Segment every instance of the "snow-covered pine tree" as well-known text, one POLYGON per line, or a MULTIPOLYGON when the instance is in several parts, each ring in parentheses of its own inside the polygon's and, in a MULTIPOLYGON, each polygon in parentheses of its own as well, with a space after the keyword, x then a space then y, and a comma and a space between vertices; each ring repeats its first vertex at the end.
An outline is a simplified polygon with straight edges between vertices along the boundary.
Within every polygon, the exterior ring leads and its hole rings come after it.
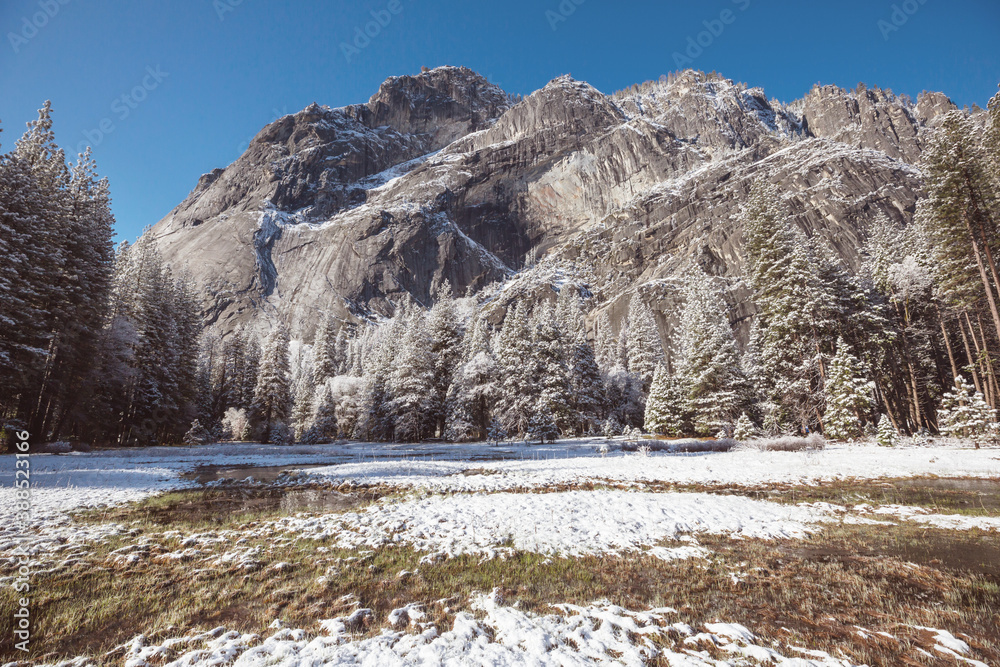
POLYGON ((537 385, 533 376, 533 366, 530 362, 533 356, 531 331, 528 321, 527 307, 525 301, 518 301, 513 310, 509 308, 496 342, 496 358, 499 377, 499 390, 493 414, 499 421, 505 432, 510 435, 522 435, 526 432, 536 405, 537 385))
POLYGON ((48 309, 51 297, 51 281, 48 270, 61 264, 61 253, 57 247, 53 257, 48 254, 52 249, 48 226, 55 222, 49 216, 45 190, 33 175, 29 162, 15 153, 0 156, 0 251, 6 259, 0 263, 0 324, 4 332, 0 339, 0 402, 6 415, 15 411, 20 397, 34 382, 34 378, 43 367, 51 334, 48 309))
POLYGON ((972 385, 961 376, 956 376, 953 391, 943 394, 938 414, 938 426, 941 433, 947 436, 966 438, 984 436, 996 436, 998 428, 996 411, 989 407, 981 393, 976 391, 972 385))
POLYGON ((829 365, 826 386, 826 410, 824 416, 824 435, 831 440, 844 440, 860 436, 863 431, 863 423, 867 414, 873 407, 874 383, 865 378, 858 360, 851 352, 851 348, 842 338, 838 338, 836 353, 829 365))
POLYGON ((282 424, 287 425, 292 407, 289 371, 289 337, 287 329, 282 324, 277 323, 266 340, 260 361, 252 408, 252 417, 254 428, 266 443, 275 425, 282 424))
POLYGON ((336 415, 337 402, 331 391, 328 382, 323 382, 317 389, 313 402, 317 408, 312 416, 310 425, 301 436, 301 441, 308 444, 325 443, 336 439, 338 432, 338 421, 336 415))
POLYGON ((576 432, 581 435, 597 428, 604 408, 605 392, 602 376, 593 349, 584 332, 579 330, 570 348, 570 355, 568 361, 570 398, 576 432))
POLYGON ((898 443, 899 435, 896 429, 886 414, 881 414, 877 426, 876 441, 878 445, 888 447, 893 447, 898 443))
POLYGON ((531 316, 533 376, 536 384, 537 402, 533 412, 539 417, 535 421, 536 429, 553 422, 560 431, 568 431, 572 426, 572 417, 569 375, 565 355, 565 344, 563 332, 552 307, 546 302, 537 307, 531 316))
POLYGON ((492 416, 491 409, 497 397, 498 384, 497 365, 491 349, 489 324, 476 312, 470 324, 464 346, 465 359, 454 375, 446 400, 447 414, 445 438, 451 441, 466 441, 486 438, 492 416))
MULTIPOLYGON (((935 264, 928 234, 930 210, 923 198, 918 204, 913 223, 906 227, 894 223, 883 214, 878 215, 867 230, 867 239, 862 249, 863 261, 861 279, 871 285, 865 296, 874 316, 854 322, 852 329, 842 329, 843 335, 858 351, 877 384, 879 395, 903 428, 917 429, 928 425, 926 418, 930 403, 928 388, 937 385, 934 344, 940 328, 941 308, 927 280, 919 276, 935 264)), ((970 286, 975 290, 976 282, 953 281, 943 273, 935 277, 937 294, 954 303, 966 301, 970 286)), ((972 300, 980 299, 977 291, 972 300)))
POLYGON ((464 334, 461 319, 458 314, 450 283, 445 280, 435 292, 435 302, 427 316, 427 333, 430 338, 434 366, 430 412, 434 431, 443 434, 447 415, 447 394, 457 368, 463 359, 462 343, 464 334))
POLYGON ((197 419, 192 422, 189 430, 185 434, 183 438, 183 443, 191 445, 202 445, 211 441, 211 435, 207 429, 197 419))
POLYGON ((690 421, 687 406, 687 401, 683 391, 678 382, 669 376, 662 364, 657 366, 646 403, 644 421, 644 429, 650 433, 675 437, 684 435, 690 421))
POLYGON ((653 312, 637 293, 630 298, 628 311, 626 349, 627 369, 640 377, 644 394, 649 390, 657 365, 665 362, 665 356, 653 312))
POLYGON ((336 375, 342 375, 347 373, 349 368, 348 361, 348 349, 349 351, 348 339, 345 326, 341 326, 338 330, 334 343, 334 350, 333 359, 336 372, 336 375))
POLYGON ((938 131, 924 155, 927 177, 927 198, 930 211, 928 231, 941 273, 971 284, 981 285, 980 295, 985 295, 996 331, 1000 337, 1000 307, 997 291, 1000 287, 1000 278, 993 252, 998 246, 997 196, 984 153, 976 138, 979 132, 962 112, 955 110, 943 116, 938 131))
POLYGON ((291 419, 297 438, 302 438, 307 431, 312 427, 315 414, 318 408, 315 400, 318 394, 326 385, 325 380, 320 386, 318 391, 314 381, 312 369, 308 369, 295 384, 292 415, 291 419))
POLYGON ((242 330, 242 355, 240 359, 242 366, 239 376, 242 380, 241 403, 236 405, 250 412, 253 404, 255 389, 257 384, 262 352, 259 336, 256 332, 247 327, 242 330))
POLYGON ((749 389, 742 368, 734 334, 729 321, 728 310, 721 292, 700 268, 696 267, 686 277, 683 288, 684 304, 680 318, 680 352, 676 376, 687 401, 687 410, 697 434, 707 436, 732 425, 746 406, 749 389))
POLYGON ((733 438, 739 441, 743 442, 752 438, 757 434, 757 430, 753 422, 745 411, 740 416, 734 425, 733 438))
POLYGON ((72 169, 67 168, 64 152, 55 144, 50 105, 47 101, 13 151, 0 160, 0 248, 4 253, 4 269, 0 273, 0 325, 16 315, 17 326, 5 326, 0 341, 0 406, 38 438, 58 438, 61 432, 71 431, 79 435, 88 429, 93 396, 100 377, 94 363, 98 360, 114 258, 111 239, 113 224, 107 182, 98 178, 88 149, 72 169))
POLYGON ((597 361, 600 368, 605 373, 611 370, 616 365, 617 353, 617 342, 611 325, 609 313, 605 310, 597 320, 595 326, 595 341, 594 345, 597 361))
POLYGON ((402 313, 397 313, 389 322, 382 327, 377 337, 374 326, 362 331, 362 335, 355 342, 355 358, 356 368, 363 369, 361 397, 358 417, 355 428, 355 438, 373 441, 386 441, 392 439, 394 423, 391 407, 392 395, 389 384, 398 342, 403 330, 402 313))
POLYGON ((314 360, 313 375, 315 383, 322 383, 338 374, 338 365, 337 343, 338 335, 335 331, 335 323, 333 318, 328 315, 322 318, 315 335, 313 346, 313 356, 314 360))
POLYGON ((389 391, 392 396, 391 411, 394 417, 394 439, 401 442, 417 441, 433 435, 435 424, 434 408, 435 404, 435 358, 432 352, 432 342, 423 312, 415 308, 411 313, 403 315, 404 328, 393 363, 394 367, 389 376, 389 391))
POLYGON ((786 428, 796 428, 818 423, 822 394, 821 354, 822 332, 818 331, 816 318, 824 301, 824 286, 817 280, 801 235, 791 227, 779 193, 773 185, 762 180, 754 184, 748 201, 741 213, 749 283, 754 290, 754 301, 759 311, 751 328, 751 345, 757 367, 752 370, 768 412, 765 422, 772 422, 786 428))

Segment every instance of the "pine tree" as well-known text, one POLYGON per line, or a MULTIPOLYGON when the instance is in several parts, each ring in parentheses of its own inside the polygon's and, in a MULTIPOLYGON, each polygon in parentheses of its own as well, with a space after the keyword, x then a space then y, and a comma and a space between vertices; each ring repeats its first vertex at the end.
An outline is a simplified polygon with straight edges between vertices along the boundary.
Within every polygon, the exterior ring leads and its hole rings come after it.
POLYGON ((616 358, 617 342, 612 329, 609 313, 605 310, 597 320, 595 327, 595 351, 599 367, 604 372, 610 371, 616 364, 616 358))
POLYGON ((651 433, 670 436, 683 436, 688 427, 689 417, 685 396, 679 384, 672 378, 668 376, 664 366, 659 365, 655 372, 649 395, 646 402, 644 424, 645 430, 651 433))
POLYGON ((864 417, 873 406, 872 394, 874 389, 874 384, 863 377, 859 363, 844 340, 840 338, 837 345, 837 352, 830 364, 826 386, 826 411, 824 417, 824 436, 834 440, 844 440, 862 435, 864 417))
POLYGON ((294 394, 292 417, 295 433, 298 438, 302 438, 307 431, 311 429, 318 406, 315 402, 317 395, 322 392, 327 383, 321 383, 318 388, 312 378, 312 372, 308 372, 296 387, 294 394))
POLYGON ((191 445, 200 445, 205 444, 211 440, 211 435, 206 428, 201 425, 200 421, 196 419, 192 423, 190 429, 184 434, 183 443, 191 445))
POLYGON ((434 365, 430 417, 433 421, 434 430, 443 434, 447 415, 447 395, 456 369, 461 362, 463 354, 462 345, 463 334, 461 321, 457 313, 455 301, 452 296, 450 283, 446 281, 436 292, 436 300, 428 315, 427 325, 434 365))
POLYGON ((392 392, 390 386, 390 377, 394 364, 398 345, 403 333, 403 313, 398 311, 390 321, 377 329, 372 327, 364 331, 356 342, 354 355, 358 371, 363 372, 363 384, 357 422, 355 428, 355 437, 366 440, 377 441, 387 441, 393 439, 394 417, 392 410, 392 392))
POLYGON ((817 316, 823 309, 825 287, 816 278, 811 266, 807 249, 799 234, 790 227, 777 188, 764 181, 754 184, 749 200, 741 213, 747 261, 747 273, 758 311, 751 329, 751 345, 757 366, 751 371, 764 398, 770 421, 783 426, 795 425, 804 426, 818 422, 822 393, 822 343, 831 332, 820 330, 817 316))
POLYGON ((528 363, 532 358, 531 332, 529 327, 526 304, 520 300, 513 309, 509 309, 496 342, 496 356, 499 379, 499 389, 494 413, 504 430, 511 435, 515 434, 522 435, 527 432, 529 422, 536 406, 537 386, 534 381, 532 364, 528 363))
POLYGON ((55 144, 50 105, 47 101, 12 152, 0 158, 0 251, 5 255, 0 281, 0 407, 39 438, 56 438, 66 431, 81 436, 93 428, 87 424, 94 408, 93 393, 102 382, 95 363, 104 358, 106 339, 103 334, 113 261, 112 230, 113 226, 107 182, 98 178, 88 150, 71 170, 67 166, 64 152, 55 144))
POLYGON ((336 401, 327 383, 322 383, 316 392, 315 401, 316 409, 310 425, 301 438, 303 443, 320 443, 329 442, 338 436, 338 421, 336 415, 336 401))
POLYGON ((477 312, 470 325, 464 347, 465 360, 455 373, 446 398, 447 419, 444 437, 451 441, 466 441, 487 438, 492 417, 491 410, 497 397, 499 384, 496 360, 492 353, 488 323, 477 312))
POLYGON ((44 364, 51 332, 48 326, 51 281, 47 271, 53 258, 46 256, 50 249, 46 226, 51 224, 46 205, 46 195, 39 182, 33 175, 28 162, 16 154, 0 155, 0 251, 5 259, 0 265, 0 377, 0 403, 8 414, 20 395, 33 385, 44 364))
POLYGON ((332 317, 327 316, 322 319, 316 332, 313 346, 314 360, 313 378, 315 382, 322 383, 326 380, 338 375, 338 352, 337 348, 338 336, 334 331, 334 321, 332 317))
POLYGON ((894 447, 898 442, 898 432, 887 415, 882 414, 878 422, 877 429, 876 441, 878 445, 888 447, 894 447))
POLYGON ((252 417, 256 430, 262 437, 265 442, 269 439, 273 428, 278 425, 288 425, 291 409, 291 393, 289 371, 289 338, 287 329, 279 323, 273 329, 266 341, 260 360, 252 408, 252 417))
POLYGON ((565 355, 565 344, 562 330, 555 317, 554 311, 547 302, 536 308, 531 319, 532 340, 531 345, 532 354, 530 358, 533 366, 532 373, 537 395, 537 401, 532 414, 536 415, 534 431, 537 435, 539 427, 547 429, 551 421, 561 432, 571 429, 572 416, 569 375, 565 355))
POLYGON ((757 435, 757 429, 745 411, 737 420, 734 426, 733 438, 742 442, 746 441, 757 435))
POLYGON ((982 149, 974 138, 977 133, 970 120, 956 110, 945 115, 936 136, 925 154, 929 211, 928 228, 940 273, 969 284, 980 283, 980 293, 986 297, 996 332, 1000 337, 1000 309, 997 292, 1000 287, 1000 278, 994 257, 998 241, 997 214, 997 198, 982 149))
POLYGON ((433 435, 435 424, 434 408, 435 404, 435 359, 432 353, 432 341, 422 312, 415 310, 412 314, 403 316, 404 330, 394 361, 394 367, 389 377, 389 391, 392 396, 391 411, 394 417, 394 436, 397 441, 417 441, 433 435))
POLYGON ((341 326, 334 341, 334 353, 333 358, 336 374, 337 375, 347 374, 349 369, 349 364, 348 353, 349 347, 347 335, 344 326, 341 326))
POLYGON ((570 355, 568 360, 570 404, 577 433, 582 434, 596 428, 601 416, 605 399, 605 392, 602 378, 594 351, 584 332, 580 330, 570 348, 570 355))
POLYGON ((971 384, 961 376, 956 376, 953 391, 943 394, 938 416, 939 431, 945 436, 959 437, 995 436, 998 429, 996 411, 989 407, 981 393, 977 392, 971 384))
POLYGON ((638 295, 633 295, 629 303, 626 346, 627 369, 641 377, 643 392, 648 392, 657 365, 665 362, 665 356, 653 313, 638 295))
POLYGON ((709 435, 733 424, 737 417, 746 407, 748 390, 747 381, 743 373, 734 335, 729 322, 728 310, 720 292, 701 269, 695 268, 687 278, 683 290, 685 302, 680 319, 680 357, 677 368, 677 377, 685 394, 695 433, 709 435))

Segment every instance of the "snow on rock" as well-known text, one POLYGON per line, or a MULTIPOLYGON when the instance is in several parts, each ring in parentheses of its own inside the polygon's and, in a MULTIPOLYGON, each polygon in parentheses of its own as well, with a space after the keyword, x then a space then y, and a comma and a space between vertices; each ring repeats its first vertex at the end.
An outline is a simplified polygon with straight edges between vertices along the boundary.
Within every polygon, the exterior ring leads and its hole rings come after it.
MULTIPOLYGON (((316 517, 285 517, 274 525, 307 538, 330 538, 341 547, 355 548, 404 543, 422 551, 447 555, 480 554, 491 557, 522 550, 565 557, 638 551, 692 533, 710 533, 767 539, 805 536, 809 525, 829 516, 823 511, 738 497, 695 493, 652 493, 600 490, 533 494, 518 493, 458 494, 375 504, 364 512, 316 517)), ((687 545, 672 549, 660 548, 650 552, 658 558, 672 559, 704 555, 703 548, 687 545)))

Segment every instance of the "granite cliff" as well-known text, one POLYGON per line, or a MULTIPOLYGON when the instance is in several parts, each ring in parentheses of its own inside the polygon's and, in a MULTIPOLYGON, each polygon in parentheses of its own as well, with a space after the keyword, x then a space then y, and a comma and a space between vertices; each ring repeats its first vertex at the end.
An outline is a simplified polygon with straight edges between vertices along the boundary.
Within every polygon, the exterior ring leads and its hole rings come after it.
POLYGON ((756 178, 764 177, 779 187, 795 222, 807 235, 825 240, 847 267, 856 268, 864 226, 880 212, 908 222, 921 188, 920 156, 930 128, 953 104, 940 93, 925 94, 916 102, 879 89, 818 87, 789 105, 768 99, 762 90, 691 70, 610 95, 564 75, 519 102, 469 69, 443 66, 416 75, 389 78, 367 103, 338 108, 313 105, 264 127, 238 161, 202 176, 189 196, 150 230, 168 263, 193 275, 203 296, 206 324, 224 334, 244 322, 265 328, 278 317, 292 326, 292 336, 309 339, 322 312, 346 319, 389 313, 404 293, 427 305, 435 286, 448 279, 458 295, 504 281, 489 293, 498 307, 524 291, 552 291, 568 281, 592 296, 595 313, 608 308, 616 320, 631 294, 638 293, 660 313, 661 332, 670 337, 677 274, 695 262, 728 286, 737 328, 753 310, 740 277, 743 265, 738 212, 756 178))

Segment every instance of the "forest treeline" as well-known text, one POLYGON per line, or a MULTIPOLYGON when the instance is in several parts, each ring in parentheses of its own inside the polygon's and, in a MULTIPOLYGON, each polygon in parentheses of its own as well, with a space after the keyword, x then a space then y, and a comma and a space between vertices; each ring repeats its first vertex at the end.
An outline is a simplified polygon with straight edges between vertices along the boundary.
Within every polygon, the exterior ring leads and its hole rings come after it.
POLYGON ((112 245, 113 226, 107 182, 99 178, 89 152, 70 165, 55 142, 48 103, 12 150, 0 157, 0 246, 6 260, 0 268, 0 405, 8 428, 28 429, 36 440, 74 439, 106 445, 140 445, 229 438, 287 443, 353 438, 375 441, 407 441, 435 438, 456 441, 619 432, 629 427, 672 436, 820 431, 832 438, 854 438, 869 432, 936 432, 964 436, 993 435, 1000 392, 995 362, 1000 353, 1000 199, 1000 94, 983 114, 949 113, 930 137, 923 156, 925 187, 910 225, 901 225, 880 214, 865 228, 860 267, 849 270, 824 240, 807 236, 794 224, 773 184, 757 181, 741 214, 746 283, 752 290, 755 310, 747 345, 737 344, 724 280, 693 267, 677 281, 681 297, 669 350, 664 350, 653 311, 636 291, 619 321, 597 313, 584 285, 563 284, 554 299, 520 299, 499 310, 491 298, 499 289, 457 299, 448 283, 437 286, 430 309, 403 300, 390 318, 360 323, 323 318, 309 344, 292 340, 279 322, 264 336, 245 328, 223 338, 204 332, 194 285, 165 266, 148 233, 133 244, 112 245))

